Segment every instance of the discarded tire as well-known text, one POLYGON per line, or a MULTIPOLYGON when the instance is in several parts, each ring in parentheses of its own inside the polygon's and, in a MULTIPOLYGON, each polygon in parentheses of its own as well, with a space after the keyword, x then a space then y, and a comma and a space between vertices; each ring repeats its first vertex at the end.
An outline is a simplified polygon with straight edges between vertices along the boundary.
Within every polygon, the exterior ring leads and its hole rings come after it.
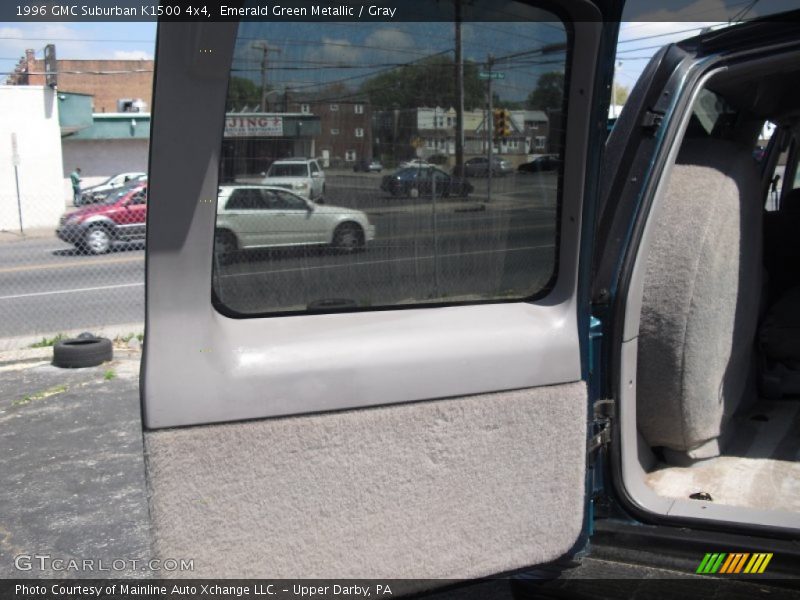
POLYGON ((59 341, 53 347, 53 366, 65 368, 78 368, 96 366, 113 359, 112 341, 106 338, 95 337, 89 338, 84 337, 59 341))

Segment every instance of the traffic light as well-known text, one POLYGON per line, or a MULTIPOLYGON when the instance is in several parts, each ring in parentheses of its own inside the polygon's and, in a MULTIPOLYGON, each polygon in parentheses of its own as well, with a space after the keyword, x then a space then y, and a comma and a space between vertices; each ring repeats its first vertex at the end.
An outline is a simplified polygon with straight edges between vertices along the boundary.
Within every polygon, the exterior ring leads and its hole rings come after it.
POLYGON ((510 111, 506 109, 502 109, 502 119, 501 117, 502 125, 500 131, 500 137, 506 138, 510 136, 512 131, 511 124, 511 115, 510 111))
POLYGON ((493 109, 493 137, 496 141, 502 137, 503 123, 503 109, 493 109))
POLYGON ((511 134, 511 114, 509 110, 505 109, 495 109, 493 112, 493 136, 495 139, 508 138, 511 134))

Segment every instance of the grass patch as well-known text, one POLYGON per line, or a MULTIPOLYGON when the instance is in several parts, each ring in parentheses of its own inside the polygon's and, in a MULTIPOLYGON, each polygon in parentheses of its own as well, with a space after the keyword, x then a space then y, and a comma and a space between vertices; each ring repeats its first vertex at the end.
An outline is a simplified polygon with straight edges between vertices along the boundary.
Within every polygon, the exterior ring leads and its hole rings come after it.
POLYGON ((144 337, 144 333, 130 333, 125 335, 118 335, 114 340, 114 342, 119 343, 127 343, 135 338, 140 342, 142 342, 144 337))
POLYGON ((112 369, 110 369, 105 371, 103 376, 106 381, 111 380, 115 378, 116 376, 116 372, 112 369))
POLYGON ((62 340, 66 339, 66 335, 62 333, 57 333, 53 338, 49 338, 43 337, 40 342, 36 342, 30 345, 31 348, 39 348, 53 346, 58 342, 62 340))
POLYGON ((58 385, 60 386, 55 386, 42 391, 35 394, 27 395, 20 399, 13 401, 12 406, 24 406, 32 401, 44 399, 67 391, 68 387, 67 385, 58 385))

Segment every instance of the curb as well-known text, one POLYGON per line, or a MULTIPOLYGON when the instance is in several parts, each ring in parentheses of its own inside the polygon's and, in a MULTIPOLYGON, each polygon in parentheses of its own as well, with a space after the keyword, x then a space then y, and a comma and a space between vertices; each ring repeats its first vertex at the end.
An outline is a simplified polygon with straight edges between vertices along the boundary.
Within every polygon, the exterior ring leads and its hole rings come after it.
MULTIPOLYGON (((522 206, 516 203, 506 201, 489 203, 479 202, 465 202, 449 204, 445 203, 441 204, 437 203, 437 212, 446 213, 483 212, 504 212, 522 209, 539 208, 544 207, 526 206, 522 206)), ((431 213, 431 205, 416 205, 418 206, 382 207, 357 209, 368 215, 375 216, 379 216, 402 213, 409 214, 420 212, 431 213)))
POLYGON ((112 339, 132 333, 136 334, 144 332, 144 322, 124 324, 88 327, 63 331, 50 332, 38 334, 4 338, 0 338, 0 363, 16 360, 32 360, 40 357, 34 351, 44 351, 48 357, 52 357, 52 346, 40 348, 29 348, 33 344, 39 342, 44 338, 52 338, 60 333, 70 338, 75 337, 81 333, 88 331, 100 337, 106 337, 112 339), (17 355, 26 356, 27 351, 33 358, 12 358, 17 355))

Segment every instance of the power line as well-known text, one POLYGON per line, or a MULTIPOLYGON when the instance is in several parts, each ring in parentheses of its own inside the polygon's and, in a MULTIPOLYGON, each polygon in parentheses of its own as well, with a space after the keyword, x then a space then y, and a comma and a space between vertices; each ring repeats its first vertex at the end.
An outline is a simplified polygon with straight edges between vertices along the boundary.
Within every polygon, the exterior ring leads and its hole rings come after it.
POLYGON ((147 43, 155 46, 155 39, 149 40, 112 39, 75 38, 55 38, 53 37, 43 38, 5 36, 0 36, 0 40, 36 41, 47 41, 78 42, 103 43, 147 43))
POLYGON ((639 41, 654 39, 660 37, 664 37, 697 31, 707 27, 711 27, 728 24, 721 22, 713 25, 703 26, 699 26, 687 29, 639 37, 619 41, 618 44, 624 44, 639 41))
POLYGON ((731 17, 730 21, 733 22, 743 21, 745 16, 758 4, 759 0, 753 0, 746 6, 732 17, 731 17))
POLYGON ((617 55, 632 52, 638 52, 646 50, 657 49, 664 47, 664 44, 660 44, 658 45, 650 46, 639 48, 634 48, 617 51, 617 55))
MULTIPOLYGON (((688 21, 687 17, 701 15, 713 12, 718 12, 720 8, 707 8, 704 9, 681 15, 681 21, 688 21)), ((652 21, 647 21, 639 22, 641 19, 636 19, 626 22, 634 22, 637 24, 628 26, 628 29, 633 29, 639 27, 651 25, 652 21)), ((743 6, 753 1, 751 0, 743 0, 736 3, 732 3, 728 8, 743 6)))

